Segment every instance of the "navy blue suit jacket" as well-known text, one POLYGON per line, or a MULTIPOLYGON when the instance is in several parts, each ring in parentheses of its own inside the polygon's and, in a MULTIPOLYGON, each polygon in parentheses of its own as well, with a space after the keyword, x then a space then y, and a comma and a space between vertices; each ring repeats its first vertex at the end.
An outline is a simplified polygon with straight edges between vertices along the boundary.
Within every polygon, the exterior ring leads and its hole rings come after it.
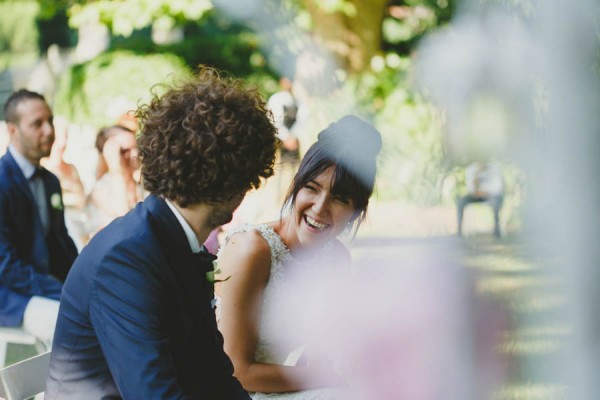
POLYGON ((213 287, 206 281, 206 272, 212 269, 212 254, 193 255, 182 227, 164 200, 152 195, 126 215, 114 221, 92 238, 75 262, 64 285, 55 335, 45 396, 46 400, 91 399, 250 399, 233 374, 233 367, 223 348, 223 339, 217 327, 211 300, 214 296, 213 287))
POLYGON ((26 178, 10 153, 8 151, 0 160, 0 326, 16 326, 22 323, 24 311, 30 298, 35 295, 59 299, 62 284, 72 263, 77 255, 77 250, 66 229, 62 207, 53 207, 50 198, 59 196, 62 205, 61 185, 55 175, 44 169, 40 170, 45 189, 50 226, 49 234, 45 237, 36 203, 26 178))

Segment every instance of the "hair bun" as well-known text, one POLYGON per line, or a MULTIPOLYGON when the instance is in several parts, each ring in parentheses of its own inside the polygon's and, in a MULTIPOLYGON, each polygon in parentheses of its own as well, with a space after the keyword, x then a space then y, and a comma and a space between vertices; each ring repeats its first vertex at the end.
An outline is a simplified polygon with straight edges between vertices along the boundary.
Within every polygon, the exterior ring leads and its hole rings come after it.
POLYGON ((371 124, 353 115, 346 115, 336 122, 331 124, 328 128, 319 133, 318 138, 319 141, 332 141, 339 151, 345 153, 350 153, 361 159, 368 158, 375 158, 381 150, 382 144, 382 139, 378 130, 371 124))
POLYGON ((382 146, 382 139, 380 134, 373 125, 357 117, 350 115, 342 117, 339 121, 332 124, 320 133, 316 144, 322 151, 327 153, 329 158, 342 165, 363 182, 367 187, 372 186, 375 178, 377 161, 376 158, 382 146))

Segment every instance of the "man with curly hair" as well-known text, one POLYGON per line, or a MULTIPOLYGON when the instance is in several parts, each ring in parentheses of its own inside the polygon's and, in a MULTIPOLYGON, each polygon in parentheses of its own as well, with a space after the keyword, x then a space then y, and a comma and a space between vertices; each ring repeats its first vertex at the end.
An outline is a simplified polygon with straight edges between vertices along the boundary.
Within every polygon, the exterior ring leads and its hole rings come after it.
POLYGON ((134 209, 96 234, 75 262, 64 285, 47 383, 45 399, 250 399, 233 374, 233 366, 223 350, 223 339, 217 328, 214 312, 213 257, 201 244, 215 227, 228 222, 247 191, 260 185, 260 180, 272 175, 277 136, 263 101, 255 91, 243 87, 240 81, 220 77, 215 70, 202 69, 197 77, 169 90, 137 111, 142 130, 138 142, 141 157, 143 185, 150 195, 134 209))

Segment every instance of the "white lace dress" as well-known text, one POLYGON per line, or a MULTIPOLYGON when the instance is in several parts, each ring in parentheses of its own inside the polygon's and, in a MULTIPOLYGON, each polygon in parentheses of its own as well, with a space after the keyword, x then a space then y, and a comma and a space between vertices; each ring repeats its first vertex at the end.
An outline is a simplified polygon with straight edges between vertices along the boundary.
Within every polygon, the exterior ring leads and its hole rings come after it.
MULTIPOLYGON (((253 229, 257 230, 269 245, 271 254, 271 266, 269 282, 265 288, 259 331, 259 336, 255 356, 257 362, 283 365, 291 352, 305 344, 302 337, 294 334, 303 331, 302 327, 294 327, 290 329, 289 323, 295 324, 299 321, 287 319, 283 316, 295 315, 293 308, 294 300, 287 297, 297 296, 298 292, 293 289, 289 277, 289 270, 296 261, 291 256, 290 252, 278 234, 270 226, 261 224, 257 225, 244 224, 229 232, 226 238, 225 243, 236 233, 249 231, 253 229), (285 343, 282 343, 282 335, 286 336, 285 343)), ((339 389, 331 388, 324 388, 285 393, 251 393, 252 399, 257 400, 263 399, 300 400, 329 400, 345 398, 339 389)), ((326 247, 320 259, 327 258, 329 253, 326 247)))

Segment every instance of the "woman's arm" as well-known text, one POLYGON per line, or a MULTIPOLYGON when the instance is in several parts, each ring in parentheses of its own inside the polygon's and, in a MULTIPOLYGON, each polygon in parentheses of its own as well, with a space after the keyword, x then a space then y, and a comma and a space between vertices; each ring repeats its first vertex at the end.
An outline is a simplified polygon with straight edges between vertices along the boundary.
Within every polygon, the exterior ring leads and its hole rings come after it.
POLYGON ((217 291, 221 298, 221 307, 219 327, 224 337, 224 349, 231 359, 235 370, 234 374, 240 381, 245 389, 252 392, 263 392, 267 393, 293 391, 318 387, 335 386, 342 383, 339 377, 329 367, 292 367, 256 362, 254 357, 258 339, 258 333, 264 289, 269 279, 271 259, 269 246, 256 230, 234 235, 224 247, 218 262, 221 272, 220 279, 230 278, 226 281, 217 284, 217 291))

